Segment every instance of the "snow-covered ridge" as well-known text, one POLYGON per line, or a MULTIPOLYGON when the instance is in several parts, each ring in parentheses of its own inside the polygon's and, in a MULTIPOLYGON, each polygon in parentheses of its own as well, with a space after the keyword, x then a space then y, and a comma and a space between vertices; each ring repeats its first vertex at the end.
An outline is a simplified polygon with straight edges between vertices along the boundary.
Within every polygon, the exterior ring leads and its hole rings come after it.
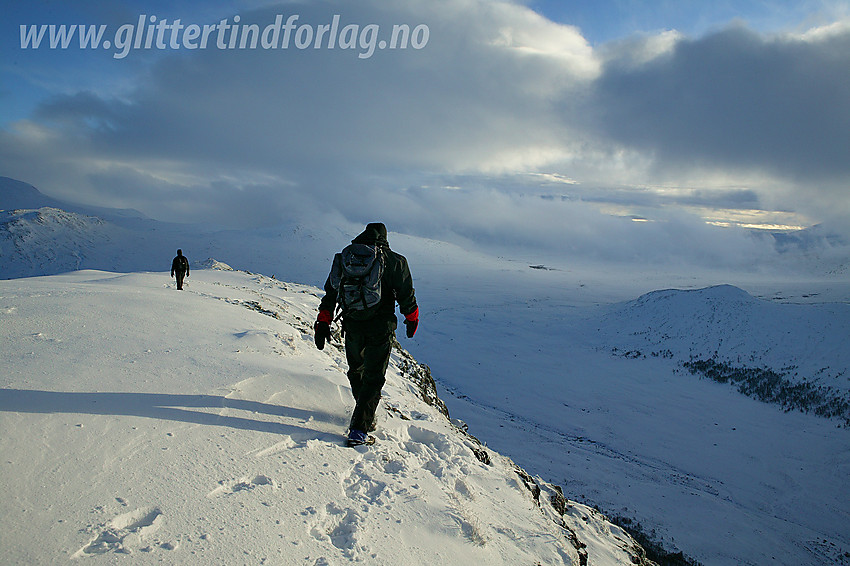
POLYGON ((0 487, 4 559, 12 563, 55 563, 67 559, 106 561, 130 553, 134 563, 228 564, 259 563, 324 565, 357 562, 376 564, 646 564, 640 548, 628 535, 591 508, 565 499, 560 490, 521 470, 514 462, 488 449, 446 417, 427 369, 399 347, 392 355, 375 447, 348 449, 341 444, 352 403, 345 373, 344 355, 338 342, 321 352, 314 347, 311 326, 318 303, 318 289, 239 271, 193 269, 185 291, 177 292, 167 273, 114 273, 86 271, 47 277, 0 281, 0 307, 5 370, 0 395, 0 450, 4 456, 0 487))

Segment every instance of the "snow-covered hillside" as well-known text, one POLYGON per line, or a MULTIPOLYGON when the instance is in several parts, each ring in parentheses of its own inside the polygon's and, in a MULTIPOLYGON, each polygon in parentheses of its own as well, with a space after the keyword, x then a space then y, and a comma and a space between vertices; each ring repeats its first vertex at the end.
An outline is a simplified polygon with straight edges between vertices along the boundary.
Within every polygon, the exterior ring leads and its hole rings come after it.
POLYGON ((0 546, 5 564, 60 563, 68 559, 103 562, 206 564, 512 564, 626 564, 640 562, 640 549, 625 532, 585 505, 563 500, 560 490, 524 472, 510 460, 481 445, 442 414, 426 369, 399 348, 392 357, 375 446, 350 449, 341 445, 351 406, 343 353, 338 347, 314 348, 311 325, 318 304, 317 289, 242 272, 208 269, 192 271, 186 291, 177 292, 167 273, 115 273, 84 271, 48 277, 0 281, 0 308, 4 374, 0 396, 1 491, 0 546))
POLYGON ((600 339, 614 354, 632 358, 651 356, 673 358, 695 373, 702 374, 722 382, 731 381, 747 394, 794 409, 837 418, 850 426, 850 349, 847 342, 850 335, 850 305, 833 303, 808 305, 780 304, 755 298, 731 284, 697 290, 668 290, 652 292, 632 301, 612 307, 597 327, 600 339))
POLYGON ((2 228, 0 235, 0 250, 5 258, 3 276, 8 278, 48 272, 55 273, 77 270, 86 260, 88 255, 103 255, 117 229, 108 225, 105 221, 97 217, 77 214, 51 207, 43 207, 39 209, 23 209, 0 212, 0 221, 2 228))
POLYGON ((742 364, 758 363, 777 368, 798 365, 800 372, 814 377, 823 371, 818 362, 830 359, 835 365, 820 379, 844 390, 850 389, 850 379, 838 379, 850 366, 850 352, 845 341, 850 335, 850 305, 838 303, 808 304, 787 304, 755 298, 744 290, 731 285, 720 285, 687 291, 674 289, 651 292, 631 301, 611 307, 599 326, 599 334, 609 341, 621 341, 621 349, 641 350, 646 353, 665 351, 679 359, 709 353, 726 360, 742 364))

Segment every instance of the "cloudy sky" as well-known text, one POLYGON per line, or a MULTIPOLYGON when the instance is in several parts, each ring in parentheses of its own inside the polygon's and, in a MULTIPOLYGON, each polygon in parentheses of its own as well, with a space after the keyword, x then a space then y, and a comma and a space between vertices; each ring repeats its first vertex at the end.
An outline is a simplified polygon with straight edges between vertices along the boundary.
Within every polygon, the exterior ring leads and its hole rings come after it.
POLYGON ((850 15, 849 1, 544 0, 510 1, 477 0, 201 1, 74 3, 37 0, 7 8, 0 35, 0 174, 29 182, 51 196, 98 205, 135 208, 157 219, 239 226, 268 225, 341 215, 354 223, 382 219, 396 231, 432 237, 536 247, 603 258, 679 255, 722 257, 732 249, 743 264, 767 250, 743 228, 827 226, 850 237, 850 15), (79 27, 63 50, 57 30, 74 25, 102 31, 97 48, 80 47, 79 27))

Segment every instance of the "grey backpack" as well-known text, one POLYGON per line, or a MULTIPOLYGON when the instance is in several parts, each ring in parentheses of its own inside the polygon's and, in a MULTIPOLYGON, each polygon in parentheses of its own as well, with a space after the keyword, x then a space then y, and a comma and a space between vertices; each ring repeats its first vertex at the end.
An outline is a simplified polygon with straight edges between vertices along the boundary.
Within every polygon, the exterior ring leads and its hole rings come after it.
POLYGON ((363 244, 351 244, 335 255, 332 267, 330 280, 331 284, 338 292, 337 300, 344 316, 349 316, 354 319, 367 319, 374 315, 377 306, 381 300, 381 282, 384 266, 383 257, 379 247, 363 244))

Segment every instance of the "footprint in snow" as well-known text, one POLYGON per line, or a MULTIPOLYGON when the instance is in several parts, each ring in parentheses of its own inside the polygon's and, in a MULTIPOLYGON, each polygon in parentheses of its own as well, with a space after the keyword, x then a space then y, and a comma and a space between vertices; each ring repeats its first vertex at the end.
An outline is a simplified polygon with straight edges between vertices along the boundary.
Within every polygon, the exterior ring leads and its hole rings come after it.
POLYGON ((246 477, 236 481, 221 481, 219 486, 206 495, 210 498, 223 496, 245 491, 249 491, 261 486, 270 486, 275 489, 278 485, 270 477, 260 474, 250 478, 246 477))
POLYGON ((343 508, 332 502, 326 505, 323 510, 317 511, 313 508, 307 509, 306 514, 315 515, 315 520, 311 522, 309 532, 317 541, 329 543, 342 552, 344 556, 350 560, 357 560, 368 551, 358 540, 363 519, 361 515, 351 508, 343 508))
POLYGON ((151 538, 161 527, 163 522, 162 513, 159 508, 151 507, 138 509, 118 515, 111 520, 95 528, 89 530, 97 535, 74 554, 71 558, 80 558, 85 556, 110 553, 111 552, 129 554, 136 550, 150 552, 157 547, 171 551, 177 547, 176 543, 167 542, 161 543, 151 538))
POLYGON ((358 499, 368 504, 379 505, 388 505, 390 501, 388 486, 386 482, 374 478, 370 472, 370 466, 361 461, 353 468, 348 476, 342 479, 342 484, 345 492, 349 499, 358 499))

